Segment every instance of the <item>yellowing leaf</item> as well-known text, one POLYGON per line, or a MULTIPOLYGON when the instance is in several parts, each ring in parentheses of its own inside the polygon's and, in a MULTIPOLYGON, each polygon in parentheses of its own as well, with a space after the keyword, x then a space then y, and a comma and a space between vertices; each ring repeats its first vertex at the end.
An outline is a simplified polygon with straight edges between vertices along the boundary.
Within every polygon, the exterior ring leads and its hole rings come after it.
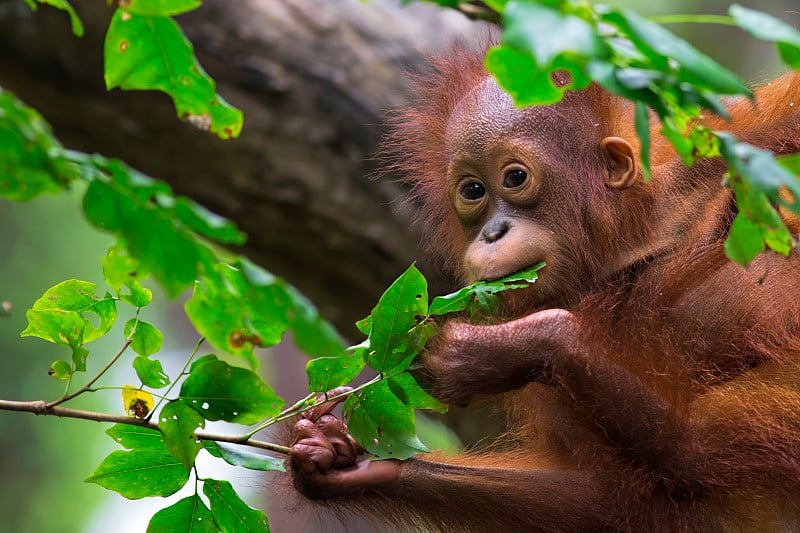
POLYGON ((155 404, 153 396, 149 393, 129 385, 124 385, 122 391, 122 399, 125 410, 128 415, 140 419, 145 418, 155 404))

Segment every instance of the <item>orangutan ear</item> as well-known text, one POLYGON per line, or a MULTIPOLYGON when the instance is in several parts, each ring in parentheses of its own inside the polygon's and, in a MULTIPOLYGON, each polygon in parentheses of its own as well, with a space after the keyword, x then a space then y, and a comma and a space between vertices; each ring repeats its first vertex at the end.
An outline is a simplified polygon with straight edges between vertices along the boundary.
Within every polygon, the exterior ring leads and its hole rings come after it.
POLYGON ((600 143, 600 148, 607 156, 609 164, 606 174, 605 181, 609 187, 620 190, 625 189, 631 186, 635 183, 639 173, 637 160, 633 148, 626 140, 619 137, 606 137, 600 143))

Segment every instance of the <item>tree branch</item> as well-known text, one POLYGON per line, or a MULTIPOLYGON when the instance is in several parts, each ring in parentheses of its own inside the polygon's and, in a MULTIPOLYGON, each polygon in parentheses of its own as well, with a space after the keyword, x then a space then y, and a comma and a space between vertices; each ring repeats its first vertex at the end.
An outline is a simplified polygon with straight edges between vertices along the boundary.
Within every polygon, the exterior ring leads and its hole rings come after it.
MULTIPOLYGON (((158 430, 158 425, 147 420, 134 418, 122 415, 114 415, 106 413, 74 409, 51 405, 42 400, 34 401, 22 401, 0 400, 0 410, 28 412, 38 415, 46 415, 95 421, 115 423, 145 427, 158 430)), ((268 442, 256 440, 244 435, 226 435, 197 430, 194 435, 201 440, 239 444, 283 454, 289 454, 290 448, 268 442)))

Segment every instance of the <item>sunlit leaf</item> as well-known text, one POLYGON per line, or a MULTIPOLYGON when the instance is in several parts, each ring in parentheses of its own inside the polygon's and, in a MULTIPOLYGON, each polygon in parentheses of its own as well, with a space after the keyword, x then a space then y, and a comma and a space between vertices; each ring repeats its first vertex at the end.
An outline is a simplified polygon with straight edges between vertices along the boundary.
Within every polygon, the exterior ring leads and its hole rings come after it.
POLYGON ((344 355, 336 357, 323 357, 310 360, 306 366, 309 382, 309 391, 324 392, 349 383, 359 375, 365 365, 365 355, 368 349, 368 342, 367 344, 351 351, 344 355))
POLYGON ((203 493, 208 497, 211 508, 211 512, 216 523, 224 533, 238 533, 245 532, 252 533, 269 533, 269 527, 266 515, 261 511, 251 508, 238 496, 229 482, 210 479, 205 479, 203 485, 203 493))
POLYGON ((399 366, 409 364, 407 358, 415 353, 420 347, 412 344, 408 333, 418 320, 426 315, 428 307, 427 284, 426 280, 415 266, 411 265, 384 293, 370 315, 372 319, 372 326, 369 339, 370 343, 370 350, 367 356, 367 363, 374 369, 379 371, 402 370, 399 366))
POLYGON ((244 424, 253 424, 265 418, 278 414, 284 402, 275 393, 259 376, 247 369, 231 366, 212 355, 207 355, 193 363, 190 374, 182 384, 180 396, 194 409, 209 420, 222 420, 244 424))
POLYGON ((132 365, 136 372, 139 378, 145 386, 158 389, 169 384, 170 380, 168 376, 163 370, 160 360, 152 360, 145 356, 138 356, 133 361, 132 365))
POLYGON ((125 324, 124 333, 126 337, 131 339, 131 347, 138 355, 148 356, 156 353, 160 350, 163 343, 163 334, 150 323, 143 321, 139 321, 132 319, 125 324))
POLYGON ((575 59, 601 58, 608 55, 608 50, 594 27, 580 17, 562 12, 558 8, 540 3, 521 0, 511 0, 506 4, 503 19, 505 27, 503 42, 517 50, 530 53, 534 59, 538 70, 543 71, 550 69, 556 58, 566 54, 575 59))
POLYGON ((173 19, 168 17, 154 17, 135 14, 129 10, 120 8, 114 14, 107 32, 104 50, 105 80, 108 89, 119 87, 123 89, 155 89, 163 91, 172 97, 179 117, 202 129, 207 129, 226 139, 239 136, 242 125, 242 113, 223 100, 216 92, 214 81, 205 73, 195 58, 191 44, 173 19))
POLYGON ((215 524, 210 511, 197 495, 191 495, 157 512, 150 520, 146 532, 150 533, 216 533, 218 530, 215 524))
POLYGON ((64 381, 69 379, 72 374, 72 365, 66 361, 61 360, 57 360, 52 363, 48 374, 54 377, 59 380, 64 381))
POLYGON ((196 429, 205 427, 205 419, 182 400, 173 400, 164 405, 159 415, 158 425, 162 435, 164 444, 171 454, 180 460, 188 472, 194 464, 195 459, 202 445, 194 433, 196 429))
POLYGON ((130 450, 141 450, 156 451, 162 453, 168 453, 163 443, 162 436, 158 430, 151 428, 126 424, 115 424, 106 430, 106 434, 108 435, 123 447, 130 450))
POLYGON ((102 298, 95 295, 95 283, 77 280, 67 280, 56 285, 46 291, 42 297, 38 299, 27 313, 28 326, 20 335, 25 336, 35 336, 55 343, 68 345, 74 348, 96 339, 108 332, 115 322, 117 314, 115 301, 108 294, 102 298), (95 328, 87 315, 98 316, 100 324, 95 328))
POLYGON ((149 289, 142 287, 140 280, 146 278, 149 274, 143 265, 130 255, 122 239, 120 239, 108 251, 103 260, 103 274, 106 281, 119 295, 121 299, 136 307, 143 307, 148 305, 152 298, 152 293, 149 289), (123 293, 123 287, 127 287, 128 291, 123 293))
MULTIPOLYGON (((198 266, 201 251, 194 237, 183 229, 176 226, 168 210, 155 209, 154 200, 165 185, 144 181, 144 177, 117 163, 107 168, 111 173, 111 180, 107 182, 96 180, 90 183, 83 200, 84 211, 89 221, 97 227, 122 235, 126 241, 129 253, 160 281, 170 296, 175 297, 194 282, 198 275, 198 266)), ((170 193, 167 187, 163 194, 170 193)))
POLYGON ((136 499, 153 496, 168 496, 178 491, 186 482, 188 478, 188 473, 180 461, 168 453, 146 450, 134 450, 132 451, 115 451, 105 458, 92 475, 87 478, 86 482, 95 483, 109 490, 117 492, 124 497, 130 499, 136 499))
POLYGON ((420 441, 415 432, 414 409, 401 401, 392 391, 385 380, 376 383, 348 397, 344 404, 343 409, 348 421, 348 428, 356 440, 367 450, 380 458, 406 459, 414 455, 428 451, 427 447, 420 441))

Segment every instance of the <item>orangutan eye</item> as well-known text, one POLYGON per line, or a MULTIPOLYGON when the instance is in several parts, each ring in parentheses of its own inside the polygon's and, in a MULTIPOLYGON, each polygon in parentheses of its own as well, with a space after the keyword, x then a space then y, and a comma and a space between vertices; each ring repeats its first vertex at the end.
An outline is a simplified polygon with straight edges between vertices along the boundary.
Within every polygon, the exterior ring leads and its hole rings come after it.
POLYGON ((486 192, 484 187, 481 183, 477 182, 470 182, 463 185, 460 190, 460 195, 464 200, 469 201, 475 201, 479 200, 485 196, 486 192))
POLYGON ((506 172, 504 177, 503 186, 506 188, 515 188, 520 186, 525 183, 528 178, 528 174, 525 170, 519 169, 513 169, 506 172))

